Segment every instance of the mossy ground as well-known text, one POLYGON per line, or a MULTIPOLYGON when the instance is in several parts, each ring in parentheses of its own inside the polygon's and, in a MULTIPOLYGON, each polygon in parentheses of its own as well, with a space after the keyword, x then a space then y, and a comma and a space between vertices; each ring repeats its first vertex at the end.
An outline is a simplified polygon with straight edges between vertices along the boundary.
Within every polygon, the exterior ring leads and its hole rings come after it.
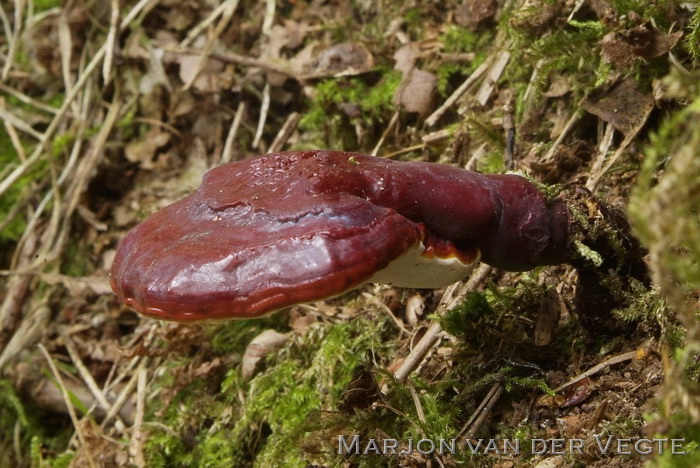
MULTIPOLYGON (((0 184, 8 183, 0 198, 0 372, 0 466, 66 466, 537 466, 547 458, 558 466, 700 466, 699 336, 697 319, 700 284, 700 9, 693 2, 616 0, 598 2, 514 1, 257 2, 248 0, 215 11, 220 2, 122 2, 115 17, 108 2, 15 2, 2 8, 0 109, 12 115, 0 129, 0 184), (608 314, 619 329, 588 329, 576 296, 577 273, 566 265, 519 273, 492 272, 451 311, 438 308, 443 291, 409 291, 371 285, 328 302, 299 307, 261 320, 188 326, 143 319, 118 302, 108 289, 107 274, 116 245, 123 234, 157 207, 175 199, 208 167, 267 151, 279 137, 280 149, 330 148, 474 167, 490 173, 505 170, 506 121, 512 117, 516 132, 514 166, 553 195, 599 178, 592 191, 626 213, 645 251, 650 278, 630 280, 613 267, 605 278, 619 305, 608 314), (602 455, 598 452, 501 455, 461 449, 455 454, 338 454, 338 435, 380 440, 471 439, 519 441, 526 448, 533 439, 563 438, 593 441, 593 437, 685 439, 685 455, 602 455), (479 81, 429 126, 426 117, 403 111, 394 98, 405 77, 394 65, 394 52, 407 42, 416 44, 415 67, 435 75, 434 111, 478 68, 504 51, 511 54, 500 75, 479 81), (617 112, 640 125, 621 130, 614 119, 583 111, 587 98, 624 82, 632 82, 640 97, 653 99, 653 109, 641 117, 623 106, 617 112), (361 43, 373 56, 369 70, 345 69, 309 79, 300 77, 296 64, 312 77, 318 64, 302 53, 308 47, 328 48, 341 42, 361 43), (433 319, 447 332, 417 370, 401 383, 392 374, 433 319), (289 334, 285 343, 264 355, 250 377, 241 371, 249 345, 266 330, 289 334), (604 362, 614 362, 566 391, 554 391, 572 378, 604 362), (109 406, 121 401, 122 412, 114 416, 95 399, 100 388, 109 406), (487 394, 498 393, 485 418, 474 421, 487 394), (426 311, 416 316, 409 305, 417 296, 426 311), (620 146, 625 150, 607 170, 602 169, 620 146), (70 416, 65 401, 77 410, 70 416)), ((581 245, 582 257, 601 264, 607 260, 588 245, 581 245)))

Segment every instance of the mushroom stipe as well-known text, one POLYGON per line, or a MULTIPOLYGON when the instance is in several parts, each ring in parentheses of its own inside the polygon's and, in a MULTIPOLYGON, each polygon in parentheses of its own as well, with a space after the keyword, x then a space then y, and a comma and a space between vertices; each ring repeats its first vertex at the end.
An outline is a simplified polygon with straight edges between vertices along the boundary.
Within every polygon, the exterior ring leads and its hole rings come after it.
POLYGON ((518 175, 485 175, 440 164, 416 162, 398 162, 355 153, 332 151, 307 151, 270 154, 224 165, 207 171, 198 190, 152 215, 126 235, 117 252, 110 276, 112 288, 125 303, 145 315, 182 322, 234 318, 256 318, 295 304, 333 297, 372 281, 418 288, 442 287, 466 277, 478 260, 506 270, 521 271, 540 265, 566 263, 570 251, 568 239, 569 210, 560 199, 549 200, 532 184, 518 175))

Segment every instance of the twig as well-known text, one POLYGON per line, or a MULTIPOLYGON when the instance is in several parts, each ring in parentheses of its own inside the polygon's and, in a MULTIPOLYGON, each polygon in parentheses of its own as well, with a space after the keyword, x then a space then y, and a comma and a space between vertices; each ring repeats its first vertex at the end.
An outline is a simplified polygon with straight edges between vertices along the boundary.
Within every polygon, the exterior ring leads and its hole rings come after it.
POLYGON ((483 107, 487 103, 491 95, 496 84, 500 78, 510 58, 510 53, 502 49, 498 54, 479 90, 476 95, 476 99, 483 107))
MULTIPOLYGON (((209 56, 226 63, 259 68, 297 79, 296 75, 290 69, 282 67, 268 61, 256 58, 245 56, 229 51, 224 52, 220 51, 212 51, 209 56)), ((201 49, 189 48, 180 49, 169 48, 165 48, 165 51, 177 54, 196 55, 204 53, 201 49)))
POLYGON ((567 22, 571 22, 571 21, 575 15, 579 10, 585 2, 585 0, 576 0, 576 3, 569 16, 567 19, 567 22))
POLYGON ((470 170, 476 170, 477 164, 484 156, 487 151, 488 143, 485 142, 480 145, 480 147, 475 150, 465 165, 465 169, 470 170))
POLYGON ((564 384, 554 389, 554 392, 557 393, 570 386, 573 385, 582 380, 593 375, 610 366, 638 358, 639 350, 625 353, 612 357, 577 376, 564 384))
MULTIPOLYGON (((95 399, 106 413, 110 410, 111 405, 87 368, 82 360, 73 343, 71 337, 62 329, 58 329, 67 351, 78 372, 95 399)), ((122 433, 126 430, 126 426, 119 416, 116 416, 115 428, 122 433)))
POLYGON ((2 107, 0 107, 0 118, 4 121, 6 125, 9 123, 23 132, 31 136, 37 140, 42 141, 42 134, 37 131, 24 121, 2 107))
POLYGON ((72 184, 66 192, 66 202, 60 213, 60 231, 49 237, 50 241, 46 242, 39 252, 39 257, 35 260, 34 265, 38 265, 45 260, 57 257, 67 239, 73 214, 90 178, 90 174, 94 171, 100 159, 104 154, 104 148, 110 133, 116 123, 121 107, 121 98, 120 87, 116 86, 112 103, 99 131, 90 154, 82 160, 76 169, 72 184))
POLYGON ((614 132, 615 134, 613 125, 608 123, 605 127, 605 131, 599 143, 596 157, 589 171, 591 174, 587 182, 587 189, 592 190, 595 185, 595 181, 597 181, 602 173, 602 168, 609 150, 613 142, 614 132))
MULTIPOLYGON (((399 368, 395 371, 394 376, 398 381, 404 381, 412 371, 416 369, 423 360, 428 351, 436 344, 443 331, 439 321, 435 320, 431 324, 422 338, 405 359, 399 368)), ((448 310, 452 308, 460 301, 467 292, 476 289, 486 278, 492 269, 488 265, 482 264, 470 277, 466 283, 462 282, 456 283, 447 288, 438 306, 438 310, 448 310)))
POLYGON ((106 41, 105 40, 107 47, 102 69, 102 73, 105 84, 111 80, 111 73, 115 48, 117 35, 119 27, 119 13, 120 11, 119 0, 111 0, 111 6, 110 27, 106 41))
POLYGON ((508 101, 503 108, 504 113, 503 122, 503 127, 505 134, 505 154, 506 166, 508 170, 513 170, 515 166, 515 128, 513 112, 512 97, 510 95, 508 101))
POLYGON ((140 367, 137 371, 137 395, 136 412, 131 440, 130 451, 134 464, 140 468, 146 466, 143 449, 144 435, 142 429, 145 409, 147 369, 144 367, 140 367))
POLYGON ((535 96, 534 89, 535 91, 535 86, 539 78, 539 73, 541 68, 545 62, 545 59, 541 59, 536 62, 527 87, 522 99, 523 105, 523 115, 526 119, 528 115, 529 116, 533 98, 535 96))
POLYGON ((6 32, 5 36, 8 44, 8 52, 5 60, 5 64, 2 71, 2 80, 6 80, 14 62, 14 58, 17 50, 17 45, 19 41, 21 27, 22 23, 21 19, 22 9, 22 2, 15 0, 14 4, 14 22, 15 28, 11 30, 9 21, 2 6, 0 6, 0 19, 6 32))
MULTIPOLYGON (((20 319, 23 304, 28 292, 33 276, 31 275, 18 275, 10 278, 6 286, 5 292, 5 296, 0 307, 0 331, 6 332, 15 330, 20 319)), ((17 252, 11 264, 12 270, 23 269, 29 266, 38 248, 39 243, 36 231, 32 230, 25 230, 24 241, 21 251, 17 252)))
POLYGON ((394 127, 398 120, 399 112, 397 109, 392 116, 385 130, 370 155, 377 156, 379 149, 380 149, 389 133, 394 127))
POLYGON ((413 370, 418 367, 429 350, 433 347, 440 337, 443 331, 443 330, 439 321, 433 321, 421 339, 405 359, 397 371, 395 372, 394 377, 399 381, 404 381, 413 370))
POLYGON ((399 330, 405 335, 410 336, 410 332, 407 330, 402 322, 391 310, 388 306, 378 299, 377 294, 362 293, 362 295, 367 301, 371 302, 378 307, 384 312, 392 319, 399 330))
POLYGON ((271 153, 280 151, 284 146, 295 129, 303 114, 296 112, 290 113, 267 151, 271 153))
POLYGON ((268 113, 270 104, 270 88, 269 81, 266 81, 263 91, 262 100, 260 111, 260 115, 256 132, 252 145, 253 148, 258 149, 262 136, 267 118, 268 113))
MULTIPOLYGON (((101 427, 103 428, 107 427, 118 414, 128 398, 132 395, 133 391, 137 384, 138 374, 138 370, 131 378, 119 394, 105 418, 101 423, 101 427)), ((148 358, 142 358, 139 364, 139 368, 145 368, 145 367, 149 360, 148 358)), ((138 361, 138 357, 134 360, 138 361)))
POLYGON ((455 104, 459 98, 483 76, 489 67, 492 59, 490 58, 482 63, 465 81, 442 105, 427 118, 425 122, 427 126, 431 126, 435 124, 443 114, 455 104))
MULTIPOLYGON (((75 85, 71 70, 73 48, 73 44, 71 30, 68 24, 67 11, 62 9, 58 15, 58 34, 60 54, 61 64, 61 70, 63 81, 64 91, 69 94, 75 85)), ((76 104, 73 100, 70 105, 73 107, 73 111, 76 112, 76 104)))
POLYGON ((246 106, 244 100, 240 100, 239 104, 235 115, 225 141, 224 147, 222 151, 221 162, 222 164, 230 162, 232 159, 233 145, 239 129, 246 106))
POLYGON ((41 305, 35 309, 32 310, 24 317, 22 322, 17 328, 12 334, 10 339, 5 346, 0 346, 3 350, 0 354, 0 371, 19 353, 24 350, 37 339, 45 331, 52 311, 45 305, 41 305))
POLYGON ((426 147, 426 143, 421 143, 409 147, 403 148, 393 152, 381 155, 382 158, 390 159, 400 155, 423 149, 426 147))
POLYGON ((416 409, 416 413, 420 422, 424 424, 426 423, 425 414, 421 403, 418 394, 415 389, 414 386, 409 383, 408 386, 414 405, 416 409))
POLYGON ((228 0, 221 3, 217 8, 213 10, 211 14, 194 27, 190 29, 186 37, 180 44, 181 49, 189 46, 196 37, 200 35, 202 31, 208 27, 233 3, 235 5, 232 10, 236 9, 239 0, 228 0))
POLYGON ((276 9, 276 0, 266 0, 266 6, 264 18, 262 28, 262 33, 267 36, 269 36, 273 25, 276 9))
POLYGON ((571 116, 562 130, 560 134, 550 148, 545 154, 542 159, 542 163, 552 161, 555 153, 558 147, 569 133, 576 123, 581 117, 583 112, 581 108, 577 108, 571 116))
POLYGON ((459 444, 462 448, 466 444, 466 441, 472 439, 491 411, 503 392, 504 388, 503 383, 499 381, 493 384, 493 385, 483 400, 460 431, 458 437, 460 439, 459 444))
POLYGON ((587 181, 586 186, 589 190, 594 191, 603 175, 615 164, 621 155, 627 148, 630 145, 637 133, 638 132, 632 132, 627 135, 623 141, 607 163, 600 172, 594 175, 587 181))
POLYGON ((0 91, 4 92, 13 96, 23 103, 34 107, 41 110, 49 113, 56 114, 60 111, 56 108, 36 100, 17 90, 11 87, 6 84, 0 82, 0 91))
POLYGON ((216 42, 229 24, 230 20, 234 13, 238 5, 238 0, 226 2, 226 7, 223 12, 222 17, 214 29, 214 30, 209 36, 201 54, 199 56, 195 71, 184 85, 182 90, 188 90, 194 83, 206 65, 210 57, 216 42))

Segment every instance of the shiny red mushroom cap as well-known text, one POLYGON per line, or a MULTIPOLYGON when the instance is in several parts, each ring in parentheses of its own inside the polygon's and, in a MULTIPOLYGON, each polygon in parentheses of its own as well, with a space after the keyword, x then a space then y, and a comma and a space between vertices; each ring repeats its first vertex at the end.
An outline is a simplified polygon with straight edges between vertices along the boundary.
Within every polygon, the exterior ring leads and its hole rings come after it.
POLYGON ((567 212, 562 205, 549 206, 539 190, 519 176, 487 176, 438 164, 396 162, 359 154, 329 151, 308 151, 271 154, 220 166, 206 173, 198 191, 156 213, 128 233, 118 248, 111 274, 112 288, 124 302, 145 315, 179 321, 257 317, 296 304, 335 296, 369 282, 391 283, 399 286, 433 288, 445 286, 468 275, 480 255, 497 266, 518 270, 560 261, 565 246, 567 212))

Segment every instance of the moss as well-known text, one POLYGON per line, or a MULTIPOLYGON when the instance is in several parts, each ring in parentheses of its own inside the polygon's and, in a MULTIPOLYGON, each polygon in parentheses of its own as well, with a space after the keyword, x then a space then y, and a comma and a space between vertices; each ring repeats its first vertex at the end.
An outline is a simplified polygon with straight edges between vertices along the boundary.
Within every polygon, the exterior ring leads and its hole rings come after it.
POLYGON ((248 382, 243 379, 237 366, 229 371, 221 386, 221 394, 204 396, 205 386, 199 385, 191 386, 180 394, 167 411, 167 427, 188 429, 176 434, 158 430, 149 438, 148 451, 149 466, 239 466, 252 463, 256 466, 303 466, 314 456, 300 449, 300 443, 314 427, 314 413, 334 410, 343 389, 350 380, 356 367, 366 360, 372 350, 385 346, 378 339, 388 319, 380 318, 376 324, 366 318, 360 317, 351 322, 332 326, 319 326, 309 331, 303 338, 291 340, 286 347, 267 359, 267 368, 248 382), (182 441, 187 439, 185 432, 191 432, 189 438, 197 442, 189 445, 182 441), (240 395, 245 397, 245 407, 241 406, 240 395))
POLYGON ((63 259, 60 264, 60 270, 62 274, 75 277, 87 276, 94 269, 91 252, 93 246, 87 243, 76 240, 67 244, 63 253, 63 259))
POLYGON ((470 75, 474 70, 480 66, 487 57, 488 45, 492 43, 494 39, 494 32, 490 30, 482 32, 473 32, 468 29, 454 25, 450 25, 439 37, 440 42, 443 44, 445 53, 457 54, 462 53, 474 53, 474 59, 470 61, 443 61, 437 68, 435 73, 438 78, 437 88, 440 95, 446 96, 457 86, 462 83, 452 83, 451 79, 457 76, 464 77, 470 75))
POLYGON ((357 106, 359 113, 359 119, 363 126, 370 128, 374 127, 378 129, 383 127, 383 123, 393 109, 392 100, 401 78, 399 72, 386 70, 379 70, 381 77, 375 84, 371 85, 361 78, 340 79, 326 79, 317 85, 314 98, 308 103, 309 109, 300 120, 299 125, 304 131, 314 135, 305 144, 316 147, 325 147, 343 150, 357 150, 359 143, 353 129, 354 125, 351 120, 341 109, 340 105, 347 104, 357 106))
POLYGON ((59 0, 33 0, 34 9, 35 13, 38 13, 49 9, 58 7, 62 1, 59 0))
POLYGON ((693 60, 693 64, 697 67, 700 63, 700 8, 696 8, 691 20, 689 27, 689 31, 685 38, 685 44, 693 60))
POLYGON ((74 455, 71 451, 64 452, 73 433, 72 427, 67 426, 56 433, 51 433, 55 428, 48 423, 44 412, 22 400, 8 380, 0 380, 0 448, 4 456, 0 460, 0 467, 35 466, 45 466, 60 467, 67 466, 74 455), (25 459, 16 458, 17 453, 15 449, 19 449, 19 454, 24 455, 25 459), (55 458, 50 454, 59 454, 55 458))
POLYGON ((494 315, 494 311, 489 304, 484 294, 476 291, 469 291, 460 305, 447 312, 441 321, 442 327, 449 333, 456 336, 468 336, 472 334, 481 321, 486 320, 494 315))
POLYGON ((525 377, 511 376, 506 379, 505 387, 508 392, 512 391, 515 386, 518 386, 527 389, 537 389, 548 395, 553 396, 556 394, 543 379, 525 377))

